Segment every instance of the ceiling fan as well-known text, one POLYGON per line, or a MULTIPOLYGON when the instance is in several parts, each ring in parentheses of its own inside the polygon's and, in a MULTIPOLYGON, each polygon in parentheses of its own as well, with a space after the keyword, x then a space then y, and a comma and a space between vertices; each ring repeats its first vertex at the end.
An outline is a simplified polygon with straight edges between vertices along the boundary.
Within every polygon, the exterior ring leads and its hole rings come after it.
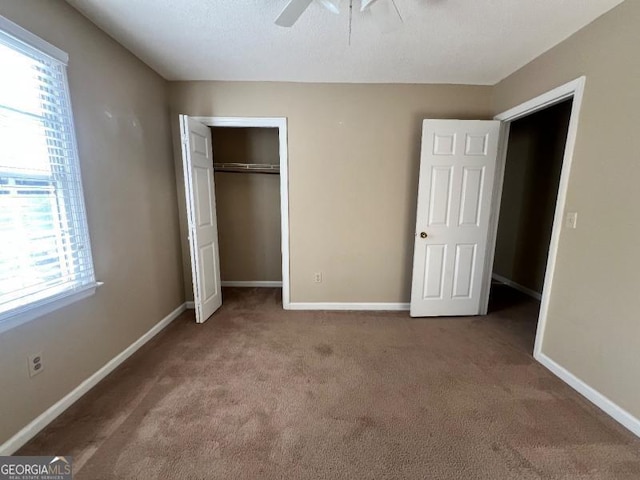
MULTIPOLYGON (((327 10, 335 14, 339 14, 341 0, 290 0, 275 21, 275 24, 282 27, 292 27, 300 17, 314 1, 320 4, 327 10)), ((349 25, 351 30, 351 25, 354 3, 360 1, 360 12, 364 12, 368 10, 372 10, 379 7, 386 12, 381 11, 382 14, 391 14, 395 21, 402 23, 402 18, 394 0, 348 0, 349 14, 350 14, 349 25)))

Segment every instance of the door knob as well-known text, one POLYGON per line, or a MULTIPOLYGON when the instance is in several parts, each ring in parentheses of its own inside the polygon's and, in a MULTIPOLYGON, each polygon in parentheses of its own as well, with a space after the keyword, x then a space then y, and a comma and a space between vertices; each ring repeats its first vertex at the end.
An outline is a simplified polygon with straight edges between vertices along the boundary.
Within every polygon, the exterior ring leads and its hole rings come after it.
POLYGON ((425 232, 421 232, 420 235, 421 239, 422 237, 423 239, 428 237, 427 233, 425 232))

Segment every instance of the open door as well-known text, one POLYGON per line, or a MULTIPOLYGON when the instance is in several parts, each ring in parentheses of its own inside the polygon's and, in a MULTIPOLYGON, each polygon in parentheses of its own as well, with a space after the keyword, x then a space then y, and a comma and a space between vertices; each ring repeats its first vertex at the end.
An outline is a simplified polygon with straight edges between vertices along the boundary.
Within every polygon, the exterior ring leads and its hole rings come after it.
POLYGON ((181 137, 187 211, 189 240, 196 319, 197 324, 205 322, 222 304, 216 207, 211 133, 209 128, 185 115, 180 115, 181 137))
POLYGON ((410 316, 455 316, 480 314, 482 297, 481 293, 486 259, 493 187, 497 160, 500 121, 424 120, 423 125, 412 285, 410 316))

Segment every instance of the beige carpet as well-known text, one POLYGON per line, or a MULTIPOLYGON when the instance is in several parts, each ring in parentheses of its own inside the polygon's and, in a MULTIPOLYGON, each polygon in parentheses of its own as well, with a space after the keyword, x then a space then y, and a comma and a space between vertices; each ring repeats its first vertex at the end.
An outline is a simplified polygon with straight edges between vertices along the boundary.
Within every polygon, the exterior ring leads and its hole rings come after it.
POLYGON ((492 315, 482 318, 409 319, 408 313, 282 312, 277 289, 226 289, 224 307, 205 325, 196 325, 190 312, 181 317, 26 446, 19 454, 73 454, 78 479, 625 479, 640 479, 640 442, 539 365, 531 357, 537 303, 515 297, 497 287, 492 315))

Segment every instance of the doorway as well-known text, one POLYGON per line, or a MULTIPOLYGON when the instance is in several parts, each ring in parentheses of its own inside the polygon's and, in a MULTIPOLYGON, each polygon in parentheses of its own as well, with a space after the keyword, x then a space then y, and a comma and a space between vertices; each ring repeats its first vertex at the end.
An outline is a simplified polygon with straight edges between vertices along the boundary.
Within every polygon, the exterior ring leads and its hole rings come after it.
POLYGON ((518 327, 528 344, 527 350, 532 352, 543 287, 553 223, 573 99, 571 98, 516 120, 510 125, 505 164, 490 295, 489 313, 506 310, 509 321, 518 323, 518 327))
POLYGON ((485 305, 482 314, 488 313, 490 292, 494 298, 494 305, 509 302, 509 296, 521 295, 539 302, 537 324, 530 329, 535 329, 534 358, 540 359, 542 345, 554 275, 558 247, 562 228, 577 228, 577 212, 565 212, 566 199, 585 81, 585 77, 581 77, 500 114, 494 118, 503 122, 502 145, 497 167, 496 184, 493 194, 491 236, 485 271, 484 292, 485 305), (535 184, 544 184, 546 191, 537 196, 545 208, 537 208, 535 184), (551 154, 556 160, 541 168, 540 164, 551 154), (535 241, 526 238, 527 234, 532 235, 532 227, 535 231, 535 241), (554 130, 543 124, 550 121, 554 130), (534 244, 536 252, 527 257, 528 252, 533 252, 534 244))
POLYGON ((278 129, 273 127, 236 127, 216 126, 211 128, 220 256, 221 287, 282 287, 280 181, 279 140, 278 129))
POLYGON ((193 117, 180 115, 182 143, 192 276, 196 321, 201 324, 222 304, 221 286, 281 286, 283 308, 288 309, 290 302, 289 277, 289 230, 287 120, 282 118, 193 117), (210 223, 215 231, 211 248, 203 249, 201 229, 210 223), (205 300, 220 295, 220 301, 211 308, 203 308, 205 300))

